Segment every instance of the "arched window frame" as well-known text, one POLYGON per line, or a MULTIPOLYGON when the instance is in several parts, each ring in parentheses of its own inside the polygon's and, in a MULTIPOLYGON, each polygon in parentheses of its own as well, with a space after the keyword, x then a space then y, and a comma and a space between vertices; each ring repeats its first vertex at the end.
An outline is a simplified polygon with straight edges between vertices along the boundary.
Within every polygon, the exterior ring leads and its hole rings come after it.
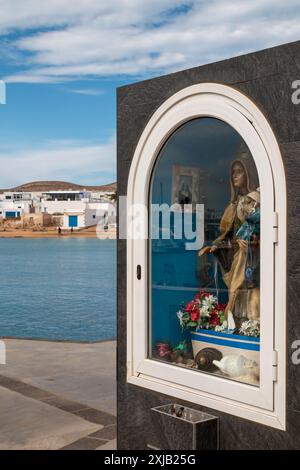
POLYGON ((148 122, 138 143, 132 162, 129 175, 127 193, 127 219, 130 225, 129 219, 132 206, 137 203, 147 207, 150 187, 151 174, 161 148, 176 129, 191 119, 202 117, 211 117, 223 120, 237 131, 247 144, 256 164, 261 186, 261 197, 263 212, 261 232, 261 309, 267 311, 261 314, 261 368, 260 387, 257 388, 247 384, 236 382, 159 362, 148 358, 148 301, 149 297, 148 224, 147 211, 144 212, 141 219, 146 239, 133 239, 127 235, 127 382, 175 397, 285 430, 286 399, 285 395, 286 355, 286 184, 283 164, 277 140, 266 118, 254 103, 248 97, 231 87, 214 83, 204 83, 185 88, 164 102, 148 122), (137 265, 141 266, 141 279, 136 278, 137 265))

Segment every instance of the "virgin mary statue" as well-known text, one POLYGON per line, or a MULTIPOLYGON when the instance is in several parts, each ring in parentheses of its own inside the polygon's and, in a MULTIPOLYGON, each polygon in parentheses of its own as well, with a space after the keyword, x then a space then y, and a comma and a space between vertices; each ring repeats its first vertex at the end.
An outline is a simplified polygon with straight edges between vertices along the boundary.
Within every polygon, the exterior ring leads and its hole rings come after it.
POLYGON ((248 213, 254 210, 256 205, 260 202, 258 189, 259 185, 257 170, 253 158, 244 142, 240 145, 235 159, 231 162, 229 178, 231 191, 231 198, 223 213, 220 223, 220 235, 213 241, 211 246, 206 246, 200 250, 199 257, 206 253, 212 253, 217 258, 224 282, 228 289, 228 301, 225 313, 229 328, 233 328, 243 318, 257 318, 259 309, 259 232, 249 238, 237 236, 240 227, 245 223, 248 213), (252 271, 251 282, 245 278, 245 274, 250 252, 251 252, 251 267, 252 271))

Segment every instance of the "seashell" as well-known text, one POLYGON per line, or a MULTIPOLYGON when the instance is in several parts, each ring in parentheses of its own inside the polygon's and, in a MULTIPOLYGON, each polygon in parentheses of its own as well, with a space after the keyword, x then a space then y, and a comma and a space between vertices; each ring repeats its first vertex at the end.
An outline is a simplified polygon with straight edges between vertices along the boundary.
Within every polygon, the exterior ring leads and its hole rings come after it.
POLYGON ((220 360, 213 360, 213 364, 219 368, 222 372, 230 376, 230 377, 234 377, 257 373, 257 363, 254 361, 252 361, 241 355, 229 355, 224 357, 220 360))

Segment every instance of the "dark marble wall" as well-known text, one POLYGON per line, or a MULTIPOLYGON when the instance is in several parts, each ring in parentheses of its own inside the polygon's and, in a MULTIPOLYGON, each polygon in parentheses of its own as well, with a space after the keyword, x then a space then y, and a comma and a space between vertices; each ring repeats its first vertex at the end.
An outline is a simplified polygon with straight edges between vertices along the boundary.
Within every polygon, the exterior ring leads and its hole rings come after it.
MULTIPOLYGON (((288 272, 287 311, 288 324, 287 353, 288 368, 287 387, 287 432, 280 431, 220 412, 194 405, 193 407, 220 417, 220 449, 293 449, 300 448, 300 366, 293 365, 291 361, 291 346, 293 341, 300 338, 300 106, 292 103, 292 82, 300 79, 300 41, 293 43, 199 67, 119 88, 117 93, 118 107, 118 139, 117 143, 118 155, 118 195, 126 195, 128 174, 134 151, 143 130, 149 119, 163 101, 181 89, 191 85, 207 81, 230 85, 244 93, 258 105, 269 121, 277 137, 281 150, 287 178, 288 206, 288 253, 287 268, 288 272)), ((151 408, 174 401, 172 397, 131 385, 126 383, 126 240, 118 240, 118 433, 118 449, 147 449, 148 444, 159 446, 157 424, 151 417, 151 408)), ((186 403, 176 399, 176 402, 190 407, 192 403, 186 403)))

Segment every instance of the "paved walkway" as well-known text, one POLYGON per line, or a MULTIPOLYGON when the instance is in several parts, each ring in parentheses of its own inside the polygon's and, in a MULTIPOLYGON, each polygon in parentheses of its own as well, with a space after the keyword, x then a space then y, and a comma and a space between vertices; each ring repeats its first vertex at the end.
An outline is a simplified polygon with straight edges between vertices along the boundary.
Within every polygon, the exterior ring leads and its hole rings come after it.
POLYGON ((116 345, 115 341, 90 344, 6 339, 7 365, 0 365, 0 449, 116 449, 116 391, 115 368, 116 345))

